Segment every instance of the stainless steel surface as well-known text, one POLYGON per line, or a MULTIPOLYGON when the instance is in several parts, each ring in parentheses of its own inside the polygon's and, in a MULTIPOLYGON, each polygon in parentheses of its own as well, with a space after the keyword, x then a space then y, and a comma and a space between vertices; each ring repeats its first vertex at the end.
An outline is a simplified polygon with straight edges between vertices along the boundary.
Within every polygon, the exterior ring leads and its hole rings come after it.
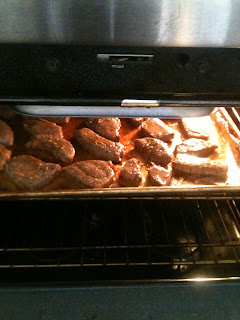
POLYGON ((100 200, 121 199, 138 200, 143 199, 152 200, 156 199, 161 200, 165 199, 170 200, 183 200, 181 199, 189 200, 193 199, 206 200, 226 200, 228 199, 233 200, 240 199, 239 186, 205 186, 197 185, 199 186, 173 187, 153 187, 131 188, 108 188, 95 190, 91 189, 78 190, 54 191, 42 192, 38 191, 30 192, 8 192, 0 191, 0 200, 73 200, 100 200))
POLYGON ((193 117, 197 117, 209 115, 213 113, 217 109, 213 107, 157 107, 158 103, 149 103, 140 102, 141 107, 136 107, 136 100, 132 100, 132 102, 128 103, 123 103, 122 107, 110 106, 93 107, 89 106, 63 106, 29 105, 17 105, 12 107, 13 110, 19 113, 27 115, 38 116, 56 116, 99 117, 149 117, 174 118, 193 117))
POLYGON ((1 0, 0 5, 0 42, 15 43, 56 43, 68 44, 72 43, 81 44, 146 46, 175 46, 235 47, 240 47, 240 1, 234 0, 194 0, 177 0, 173 1, 165 0, 87 0, 43 0, 39 1, 33 0, 1 0))

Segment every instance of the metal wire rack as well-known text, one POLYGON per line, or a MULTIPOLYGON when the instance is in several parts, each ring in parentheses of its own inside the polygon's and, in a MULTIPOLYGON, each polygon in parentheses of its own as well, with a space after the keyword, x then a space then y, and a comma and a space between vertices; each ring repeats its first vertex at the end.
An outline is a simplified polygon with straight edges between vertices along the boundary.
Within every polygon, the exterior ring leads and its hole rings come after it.
POLYGON ((202 200, 122 201, 113 201, 85 201, 72 203, 68 202, 40 202, 38 208, 40 215, 29 202, 18 203, 18 212, 9 210, 9 204, 5 203, 8 208, 8 214, 4 216, 0 236, 0 268, 79 268, 135 266, 165 266, 172 270, 187 270, 191 267, 202 265, 209 265, 238 264, 240 257, 240 202, 236 200, 202 200))

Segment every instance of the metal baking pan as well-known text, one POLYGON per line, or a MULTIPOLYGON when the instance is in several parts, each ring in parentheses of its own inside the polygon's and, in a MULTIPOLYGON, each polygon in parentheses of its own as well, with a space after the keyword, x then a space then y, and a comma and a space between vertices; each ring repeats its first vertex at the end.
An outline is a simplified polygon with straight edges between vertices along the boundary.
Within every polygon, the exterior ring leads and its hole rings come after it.
MULTIPOLYGON (((142 198, 147 199, 165 198, 169 199, 171 198, 180 199, 184 198, 188 199, 195 198, 203 199, 212 198, 229 198, 231 199, 240 197, 240 182, 239 178, 240 168, 239 170, 240 156, 239 148, 240 142, 240 131, 229 115, 225 108, 221 108, 209 117, 218 125, 218 131, 224 147, 228 151, 229 173, 229 178, 226 184, 206 185, 196 185, 181 181, 168 187, 151 187, 146 184, 141 187, 135 188, 126 188, 120 187, 116 184, 110 187, 111 188, 89 190, 85 189, 78 190, 72 189, 59 189, 49 188, 45 191, 29 192, 14 192, 3 190, 0 193, 0 199, 7 199, 11 200, 22 199, 50 199, 108 199, 125 198, 138 199, 142 198)), ((118 164, 118 170, 120 170, 120 166, 118 164)))

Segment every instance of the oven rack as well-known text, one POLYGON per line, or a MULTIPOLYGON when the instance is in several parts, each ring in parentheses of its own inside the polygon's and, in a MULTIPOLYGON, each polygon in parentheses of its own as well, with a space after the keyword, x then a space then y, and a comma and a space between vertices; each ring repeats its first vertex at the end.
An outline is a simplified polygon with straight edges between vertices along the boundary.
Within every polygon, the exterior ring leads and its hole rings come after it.
MULTIPOLYGON (((78 202, 73 206, 71 202, 39 202, 38 207, 40 214, 32 210, 31 203, 17 204, 25 209, 20 212, 8 211, 8 215, 3 217, 4 224, 0 235, 0 269, 14 268, 20 269, 61 268, 124 267, 131 267, 152 266, 167 267, 173 271, 186 271, 190 268, 205 265, 222 265, 239 264, 240 258, 240 202, 236 200, 175 200, 171 202, 167 200, 157 201, 115 201, 78 202)), ((8 209, 11 204, 4 202, 8 209)))

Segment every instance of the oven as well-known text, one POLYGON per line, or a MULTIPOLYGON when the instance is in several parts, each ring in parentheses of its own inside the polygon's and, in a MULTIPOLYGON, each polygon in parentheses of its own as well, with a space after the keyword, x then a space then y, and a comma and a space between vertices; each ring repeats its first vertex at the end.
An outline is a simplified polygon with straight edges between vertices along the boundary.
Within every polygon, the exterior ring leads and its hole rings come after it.
POLYGON ((218 4, 202 0, 192 3, 187 0, 169 1, 85 1, 36 1, 22 2, 15 0, 0 3, 0 142, 0 194, 1 222, 0 245, 0 313, 2 319, 72 319, 180 319, 238 319, 240 314, 239 292, 240 282, 240 88, 239 18, 240 6, 238 2, 225 0, 218 4))

